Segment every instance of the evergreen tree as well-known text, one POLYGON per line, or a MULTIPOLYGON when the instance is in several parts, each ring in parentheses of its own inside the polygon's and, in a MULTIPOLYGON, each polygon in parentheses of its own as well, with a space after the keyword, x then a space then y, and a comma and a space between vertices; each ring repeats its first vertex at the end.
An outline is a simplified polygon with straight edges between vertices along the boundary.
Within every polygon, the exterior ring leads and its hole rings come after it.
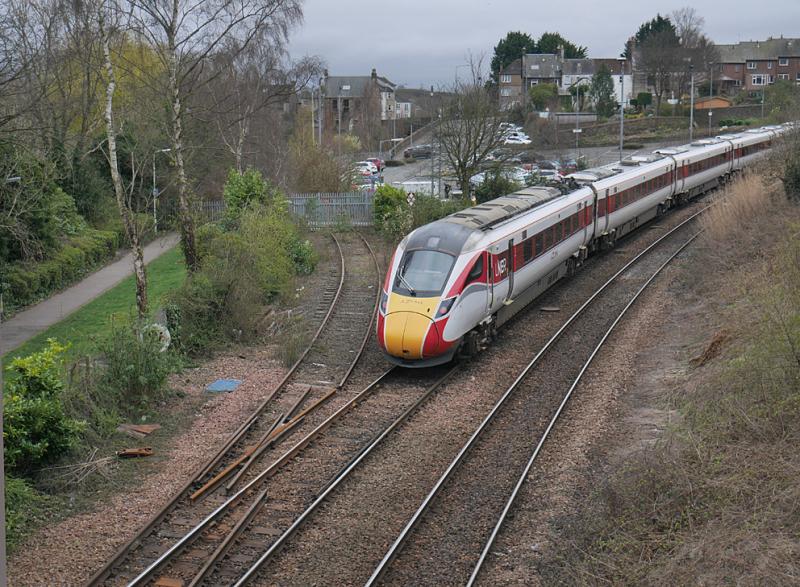
POLYGON ((557 54, 560 47, 564 49, 564 54, 565 58, 585 58, 587 55, 587 48, 583 46, 578 46, 567 40, 558 33, 545 32, 540 38, 537 44, 537 52, 542 53, 557 54))
POLYGON ((599 116, 606 117, 613 115, 617 105, 615 100, 613 79, 609 69, 603 64, 593 77, 590 90, 590 95, 594 103, 596 112, 599 116))
POLYGON ((509 32, 494 48, 494 54, 491 63, 491 76, 494 83, 498 83, 500 69, 508 67, 514 61, 521 58, 523 52, 532 53, 536 52, 536 40, 528 34, 516 31, 518 32, 509 32))

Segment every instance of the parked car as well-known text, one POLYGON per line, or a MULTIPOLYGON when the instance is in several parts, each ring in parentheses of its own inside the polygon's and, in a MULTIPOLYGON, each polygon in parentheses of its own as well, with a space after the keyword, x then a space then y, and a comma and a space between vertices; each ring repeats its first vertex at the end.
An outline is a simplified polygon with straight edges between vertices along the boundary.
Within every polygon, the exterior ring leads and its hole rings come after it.
POLYGON ((378 173, 378 169, 375 164, 367 160, 363 161, 356 162, 353 170, 361 175, 374 175, 378 173))
POLYGON ((372 163, 376 166, 378 172, 382 172, 385 167, 385 162, 383 159, 379 158, 375 157, 377 158, 369 158, 366 160, 372 163))
POLYGON ((422 145, 417 145, 407 148, 404 152, 404 158, 430 158, 432 155, 432 146, 429 144, 420 144, 422 145))
POLYGON ((513 135, 508 137, 504 141, 504 145, 527 145, 531 144, 531 140, 526 136, 513 135))

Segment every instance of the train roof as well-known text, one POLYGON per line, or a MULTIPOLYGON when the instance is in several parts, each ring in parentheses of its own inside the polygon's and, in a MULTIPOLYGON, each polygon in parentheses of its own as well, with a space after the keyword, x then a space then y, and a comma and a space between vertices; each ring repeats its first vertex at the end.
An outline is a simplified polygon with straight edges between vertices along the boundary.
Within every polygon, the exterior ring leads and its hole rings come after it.
POLYGON ((452 214, 442 219, 443 221, 468 227, 475 230, 485 231, 503 222, 560 197, 566 194, 555 187, 532 186, 452 214))

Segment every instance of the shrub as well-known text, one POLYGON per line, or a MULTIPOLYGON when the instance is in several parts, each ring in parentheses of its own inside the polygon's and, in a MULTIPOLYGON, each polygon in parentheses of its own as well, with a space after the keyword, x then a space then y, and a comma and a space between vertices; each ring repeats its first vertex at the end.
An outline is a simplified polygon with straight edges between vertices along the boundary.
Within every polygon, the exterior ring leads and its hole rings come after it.
POLYGON ((46 509, 54 500, 46 495, 39 492, 35 489, 24 479, 5 476, 5 489, 6 539, 10 550, 30 531, 32 524, 42 519, 47 515, 46 509))
POLYGON ((232 168, 229 172, 227 181, 223 189, 223 195, 226 205, 226 215, 229 219, 236 220, 245 208, 257 205, 269 207, 285 205, 285 196, 280 189, 262 178, 261 173, 253 169, 249 169, 242 173, 232 168))
POLYGON ((480 185, 475 188, 474 195, 478 203, 482 203, 514 192, 521 188, 519 184, 503 174, 501 170, 498 168, 486 173, 483 180, 480 185))
POLYGON ((4 267, 0 279, 6 286, 6 306, 11 309, 18 308, 32 303, 72 284, 100 264, 113 257, 119 243, 115 232, 87 229, 82 233, 69 239, 62 248, 50 255, 45 261, 18 263, 4 267))
POLYGON ((460 200, 444 200, 431 196, 422 195, 416 197, 413 205, 411 208, 413 229, 442 218, 448 215, 463 209, 469 205, 468 201, 460 200))
POLYGON ((118 398, 120 405, 143 404, 148 400, 161 397, 167 377, 174 368, 175 362, 173 355, 168 350, 162 352, 162 342, 159 338, 157 331, 145 324, 135 322, 127 325, 112 325, 109 336, 100 342, 99 349, 103 356, 106 366, 100 385, 108 392, 118 398))
POLYGON ((63 364, 63 355, 67 348, 49 338, 47 347, 42 351, 23 358, 15 358, 7 369, 11 375, 7 384, 5 394, 4 417, 5 462, 10 469, 20 471, 29 471, 52 461, 69 451, 76 444, 84 423, 67 418, 60 396, 63 389, 61 371, 63 364))
POLYGON ((388 167, 397 167, 402 166, 406 164, 404 160, 398 159, 391 159, 385 161, 385 166, 388 167))
POLYGON ((379 232, 390 233, 389 226, 396 218, 408 205, 406 193, 402 189, 386 185, 382 185, 375 191, 373 202, 373 210, 375 226, 379 232))

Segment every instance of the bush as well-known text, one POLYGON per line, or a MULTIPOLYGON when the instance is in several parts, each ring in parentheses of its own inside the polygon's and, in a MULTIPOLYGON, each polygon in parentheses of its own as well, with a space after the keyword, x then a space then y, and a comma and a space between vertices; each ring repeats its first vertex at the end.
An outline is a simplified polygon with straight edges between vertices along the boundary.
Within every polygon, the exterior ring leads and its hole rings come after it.
POLYGON ((226 205, 226 215, 228 219, 234 220, 238 219, 242 211, 246 208, 258 205, 269 207, 278 206, 285 206, 285 196, 280 189, 263 179, 261 173, 253 169, 249 169, 242 173, 232 168, 229 172, 227 181, 223 189, 223 195, 226 205))
POLYGON ((35 489, 24 479, 5 476, 5 491, 6 539, 10 550, 30 531, 34 522, 42 520, 47 514, 46 510, 53 500, 35 489))
POLYGON ((5 303, 8 309, 15 309, 32 303, 70 285, 81 278, 99 265, 112 258, 116 251, 119 243, 116 232, 87 229, 82 233, 67 240, 63 247, 49 256, 46 260, 39 262, 16 263, 5 267, 0 279, 5 285, 6 294, 5 303))
POLYGON ((387 185, 382 185, 376 190, 373 200, 373 211, 376 230, 385 234, 394 234, 393 228, 397 221, 399 216, 402 216, 404 211, 408 207, 407 196, 404 190, 387 185))
POLYGON ((516 182, 504 175, 499 168, 486 173, 483 180, 480 185, 475 188, 474 195, 478 203, 483 203, 501 196, 509 194, 519 190, 521 186, 516 182))
POLYGON ((148 325, 137 323, 119 326, 113 324, 108 337, 101 341, 98 349, 102 354, 106 366, 100 384, 106 392, 116 397, 121 406, 130 406, 161 397, 168 376, 175 366, 175 360, 170 350, 162 350, 162 344, 157 331, 148 325))
POLYGON ((406 164, 405 161, 396 159, 385 160, 385 166, 388 167, 397 167, 402 166, 406 164))
POLYGON ((463 209, 469 205, 469 202, 462 200, 444 200, 431 196, 422 195, 416 197, 413 205, 411 208, 413 229, 437 220, 463 209))
POLYGON ((76 443, 83 428, 83 423, 67 417, 61 399, 61 394, 64 388, 61 375, 63 360, 62 356, 67 348, 50 339, 46 348, 42 351, 23 358, 15 358, 7 369, 11 375, 5 390, 4 420, 5 462, 10 469, 17 471, 30 471, 56 459, 70 450, 76 443))
POLYGON ((310 241, 301 239, 286 210, 281 206, 266 207, 258 205, 242 210, 238 219, 238 230, 225 231, 221 226, 205 225, 197 232, 202 266, 200 271, 191 276, 181 289, 171 295, 167 309, 169 325, 176 344, 181 351, 191 354, 200 353, 225 340, 245 340, 256 336, 261 306, 289 293, 294 275, 312 272, 318 259, 310 241))

